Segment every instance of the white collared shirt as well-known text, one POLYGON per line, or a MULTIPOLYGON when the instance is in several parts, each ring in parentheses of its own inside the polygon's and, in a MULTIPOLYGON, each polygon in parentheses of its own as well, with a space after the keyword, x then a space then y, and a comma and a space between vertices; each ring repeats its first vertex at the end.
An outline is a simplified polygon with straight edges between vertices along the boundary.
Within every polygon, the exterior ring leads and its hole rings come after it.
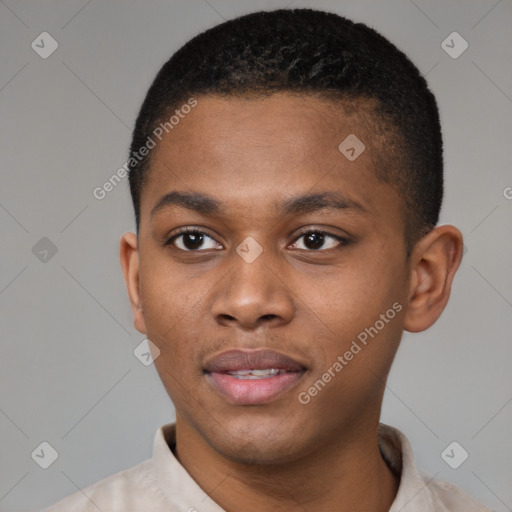
MULTIPOLYGON (((88 487, 69 496, 46 510, 48 512, 168 512, 174 511, 187 512, 225 512, 197 484, 175 457, 170 447, 175 444, 175 422, 159 427, 154 440, 153 457, 137 465, 108 477, 88 487)), ((378 432, 380 450, 388 465, 401 477, 398 491, 389 512, 490 512, 490 509, 478 503, 460 489, 446 482, 430 479, 416 470, 411 445, 403 433, 392 427, 380 423, 378 432)))

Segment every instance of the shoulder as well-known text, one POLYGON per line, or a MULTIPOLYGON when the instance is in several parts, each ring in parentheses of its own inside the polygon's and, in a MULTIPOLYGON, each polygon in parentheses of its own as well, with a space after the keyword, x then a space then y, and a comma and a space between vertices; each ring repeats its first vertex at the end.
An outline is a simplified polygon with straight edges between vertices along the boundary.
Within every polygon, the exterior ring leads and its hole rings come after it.
POLYGON ((451 483, 439 480, 433 480, 428 483, 431 479, 422 474, 423 479, 428 486, 431 492, 433 500, 437 510, 455 512, 492 512, 492 510, 480 503, 474 500, 470 495, 451 483))
POLYGON ((390 511, 392 512, 492 512, 490 509, 479 503, 468 494, 453 484, 427 476, 417 469, 412 448, 407 438, 399 429, 380 423, 378 432, 379 436, 379 448, 384 459, 392 471, 399 477, 400 483, 398 491, 390 511))
POLYGON ((142 510, 146 512, 151 512, 162 509, 162 505, 166 504, 164 496, 160 494, 155 484, 150 459, 137 465, 107 477, 83 489, 77 491, 48 508, 43 512, 96 512, 102 510, 113 512, 119 511, 126 512, 142 510))

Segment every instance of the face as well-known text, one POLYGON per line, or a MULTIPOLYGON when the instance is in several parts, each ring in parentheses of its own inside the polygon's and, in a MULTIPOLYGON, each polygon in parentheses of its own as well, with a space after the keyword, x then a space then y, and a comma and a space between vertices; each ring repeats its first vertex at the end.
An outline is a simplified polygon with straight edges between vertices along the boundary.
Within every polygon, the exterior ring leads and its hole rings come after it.
POLYGON ((149 178, 142 194, 138 249, 131 257, 140 309, 135 316, 135 324, 161 351, 154 364, 175 406, 181 427, 193 431, 220 454, 234 461, 267 463, 293 460, 342 438, 346 440, 377 425, 385 380, 403 332, 403 305, 407 300, 409 278, 401 200, 393 188, 376 178, 371 153, 371 134, 355 113, 347 115, 339 104, 327 100, 283 94, 257 99, 238 99, 207 96, 197 98, 197 106, 170 131, 154 151, 149 178), (354 161, 350 147, 341 152, 338 146, 352 133, 367 147, 354 161))

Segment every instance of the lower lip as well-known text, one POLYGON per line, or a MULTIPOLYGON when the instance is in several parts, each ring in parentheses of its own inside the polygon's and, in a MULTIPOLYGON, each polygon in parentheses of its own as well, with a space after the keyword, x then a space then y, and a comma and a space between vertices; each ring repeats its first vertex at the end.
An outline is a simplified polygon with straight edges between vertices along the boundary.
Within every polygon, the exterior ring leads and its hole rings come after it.
POLYGON ((281 394, 287 391, 296 385, 302 377, 305 372, 288 372, 267 378, 257 379, 239 379, 224 373, 214 373, 207 373, 208 380, 213 384, 214 388, 236 405, 254 405, 267 403, 271 401, 281 394))

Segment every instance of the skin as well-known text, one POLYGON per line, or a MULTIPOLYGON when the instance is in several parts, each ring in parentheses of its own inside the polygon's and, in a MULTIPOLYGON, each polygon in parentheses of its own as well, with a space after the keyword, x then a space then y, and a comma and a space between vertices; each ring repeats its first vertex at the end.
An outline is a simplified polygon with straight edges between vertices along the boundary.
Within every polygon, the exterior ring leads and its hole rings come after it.
POLYGON ((375 176, 368 123, 329 100, 281 93, 265 98, 198 97, 198 104, 163 140, 152 155, 149 179, 141 196, 141 221, 139 234, 125 233, 121 240, 120 255, 136 329, 147 336, 162 351, 154 363, 176 410, 177 458, 199 485, 226 511, 389 511, 399 485, 378 451, 377 431, 385 382, 404 329, 416 333, 434 324, 448 301, 452 280, 462 257, 462 236, 454 226, 439 226, 417 242, 407 258, 402 200, 396 190, 375 176), (268 404, 244 406, 231 404, 210 386, 202 371, 207 358, 233 348, 265 348, 277 350, 303 363, 308 369, 298 384, 268 404), (366 328, 373 325, 397 301, 403 308, 306 406, 298 400, 298 393, 308 390, 366 328), (276 203, 304 194, 335 192, 360 206, 341 209, 323 209, 307 213, 285 215, 276 203), (220 201, 222 213, 203 214, 174 204, 151 216, 151 212, 162 196, 172 191, 201 193, 220 201), (337 146, 352 132, 369 148, 352 163, 340 153, 337 146), (191 239, 184 235, 165 245, 178 228, 191 225, 207 235, 198 249, 186 251, 191 239), (251 264, 245 261, 235 250, 250 235, 264 250, 251 264), (346 243, 327 236, 316 250, 303 234, 326 231, 346 239, 346 243))

